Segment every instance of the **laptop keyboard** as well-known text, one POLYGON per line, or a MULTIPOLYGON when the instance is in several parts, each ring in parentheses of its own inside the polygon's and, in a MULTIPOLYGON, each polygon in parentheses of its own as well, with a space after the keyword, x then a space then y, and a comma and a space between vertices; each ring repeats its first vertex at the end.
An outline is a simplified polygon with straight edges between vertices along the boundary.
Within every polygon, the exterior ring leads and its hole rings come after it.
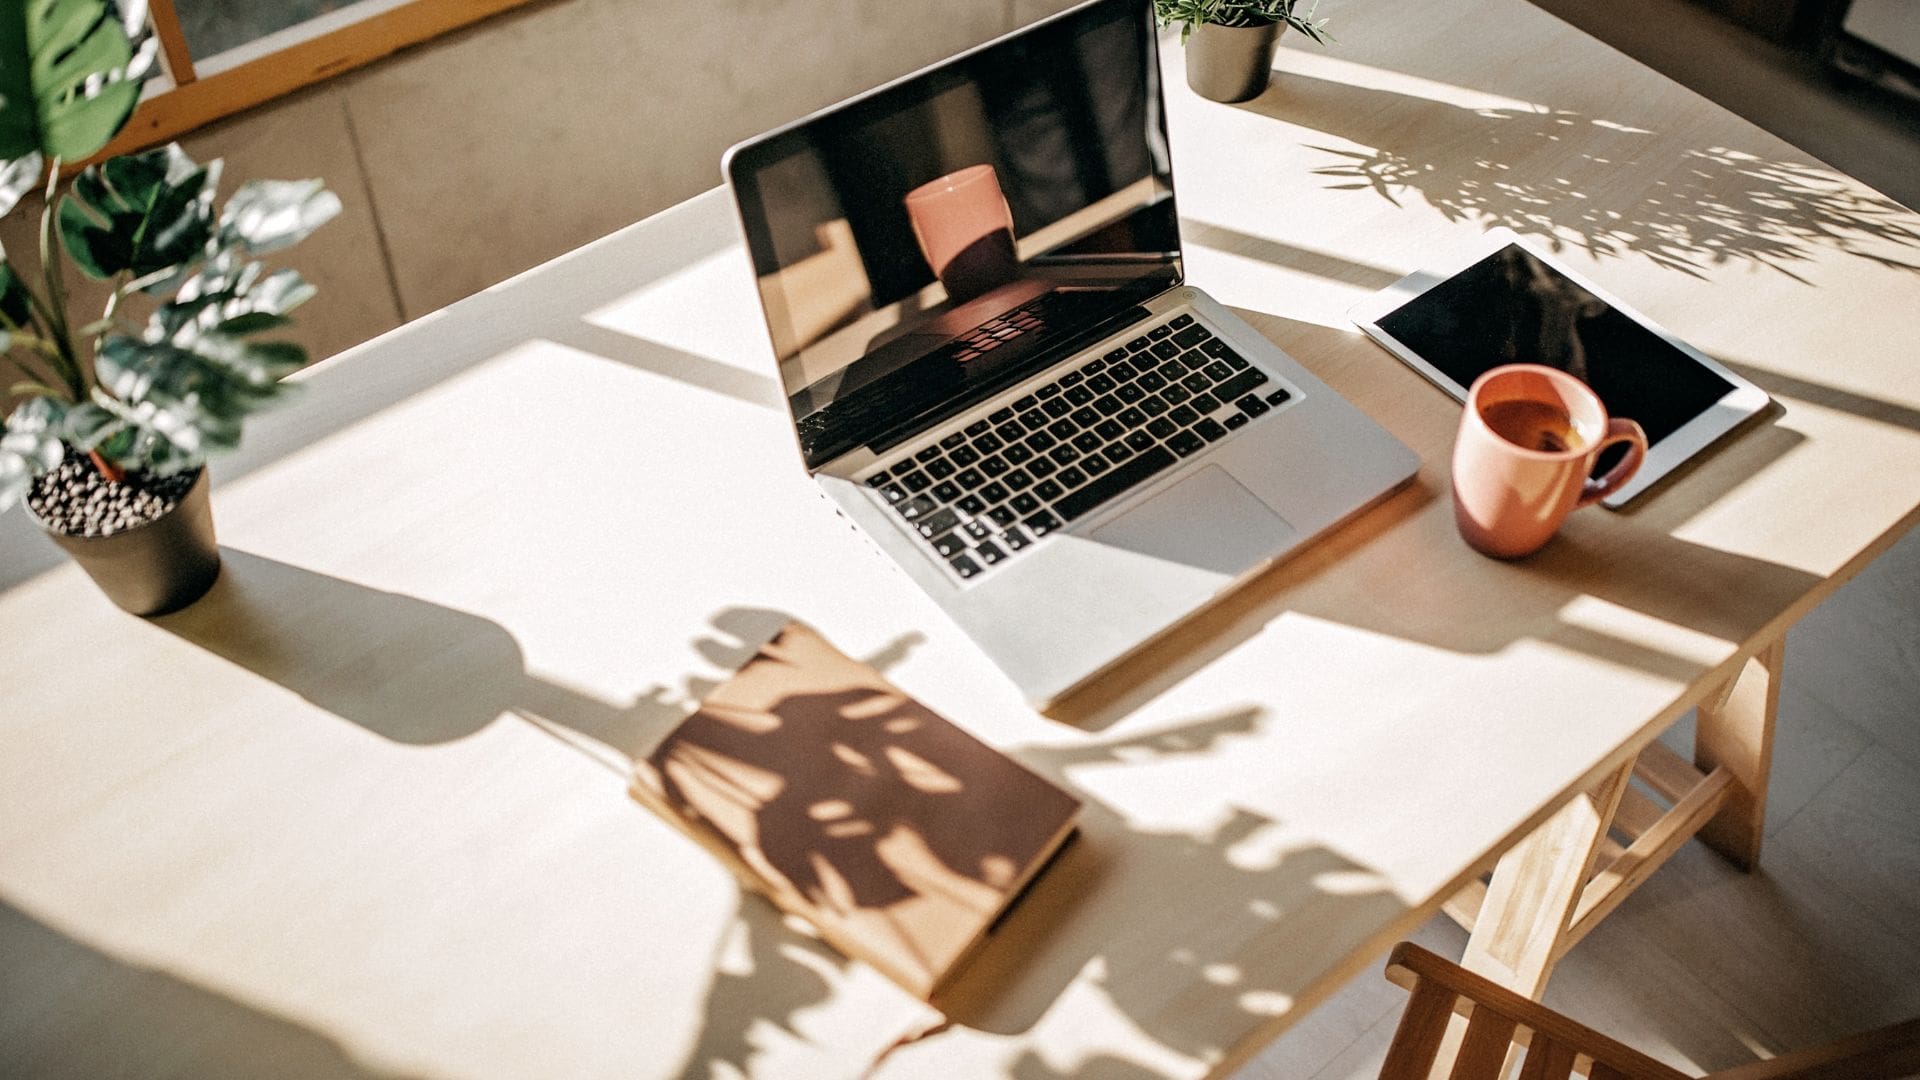
POLYGON ((1187 314, 1180 314, 990 414, 862 477, 960 579, 974 580, 1031 548, 1039 539, 1094 510, 1287 402, 1292 395, 1187 314))

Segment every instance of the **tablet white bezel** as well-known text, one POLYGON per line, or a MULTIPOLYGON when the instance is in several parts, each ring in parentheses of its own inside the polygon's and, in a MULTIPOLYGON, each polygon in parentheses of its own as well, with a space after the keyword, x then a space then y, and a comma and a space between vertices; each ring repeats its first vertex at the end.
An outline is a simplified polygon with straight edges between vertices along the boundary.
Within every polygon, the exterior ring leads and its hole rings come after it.
POLYGON ((1347 314, 1363 332, 1433 383, 1464 404, 1468 390, 1378 325, 1381 319, 1445 281, 1512 243, 1522 248, 1732 385, 1727 393, 1687 423, 1650 447, 1646 460, 1631 482, 1603 501, 1608 508, 1618 510, 1703 449, 1767 407, 1771 398, 1760 388, 1694 348, 1606 290, 1504 227, 1488 231, 1484 248, 1444 272, 1423 269, 1355 304, 1347 314))

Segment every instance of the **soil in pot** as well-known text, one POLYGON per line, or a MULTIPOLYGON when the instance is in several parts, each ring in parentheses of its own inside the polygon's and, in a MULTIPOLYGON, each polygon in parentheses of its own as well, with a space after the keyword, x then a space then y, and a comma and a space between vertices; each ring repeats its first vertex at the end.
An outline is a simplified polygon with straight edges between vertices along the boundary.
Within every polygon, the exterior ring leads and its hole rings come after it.
POLYGON ((116 605, 136 615, 151 616, 178 610, 203 596, 217 578, 221 563, 207 494, 208 480, 205 468, 162 478, 132 472, 122 483, 105 479, 87 456, 69 453, 61 465, 35 482, 27 497, 28 508, 58 546, 68 553, 116 605))

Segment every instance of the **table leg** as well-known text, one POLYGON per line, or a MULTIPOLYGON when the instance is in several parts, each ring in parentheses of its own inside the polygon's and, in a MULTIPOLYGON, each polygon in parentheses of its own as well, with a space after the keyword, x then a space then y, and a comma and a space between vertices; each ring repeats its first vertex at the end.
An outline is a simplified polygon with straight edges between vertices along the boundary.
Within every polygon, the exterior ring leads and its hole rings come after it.
POLYGON ((1748 661, 1720 694, 1699 706, 1697 719, 1694 760, 1702 773, 1725 768, 1732 778, 1727 799, 1721 810, 1697 833, 1699 839, 1741 868, 1751 870, 1758 862, 1763 836, 1765 806, 1786 639, 1783 634, 1748 661))

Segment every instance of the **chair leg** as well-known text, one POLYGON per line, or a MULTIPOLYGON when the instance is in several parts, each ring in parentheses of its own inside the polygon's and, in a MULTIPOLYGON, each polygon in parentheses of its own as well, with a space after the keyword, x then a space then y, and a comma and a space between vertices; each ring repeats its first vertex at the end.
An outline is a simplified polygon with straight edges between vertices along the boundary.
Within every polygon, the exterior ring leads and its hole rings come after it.
POLYGON ((1727 769, 1733 779, 1725 806, 1696 834, 1703 842, 1743 869, 1752 869, 1758 862, 1764 831, 1764 817, 1785 644, 1784 633, 1749 660, 1719 697, 1699 706, 1694 760, 1703 773, 1718 767, 1727 769))

